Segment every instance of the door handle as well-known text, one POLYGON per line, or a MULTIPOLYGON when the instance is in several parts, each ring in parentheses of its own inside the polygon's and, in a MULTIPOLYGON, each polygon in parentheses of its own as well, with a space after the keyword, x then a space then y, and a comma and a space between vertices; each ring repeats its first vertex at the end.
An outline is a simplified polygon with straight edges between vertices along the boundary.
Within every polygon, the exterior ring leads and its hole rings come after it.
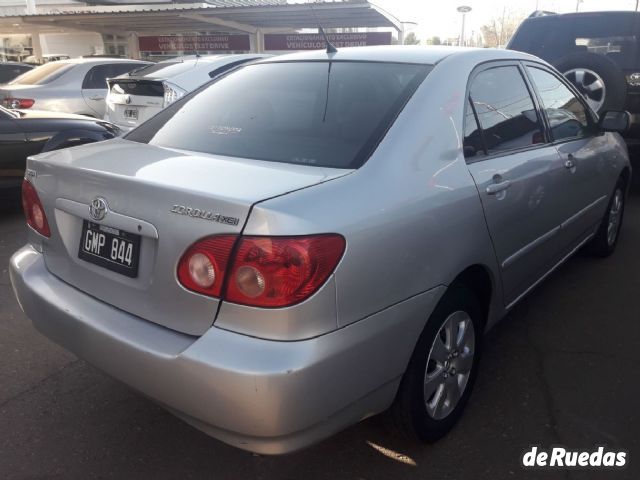
POLYGON ((96 101, 99 101, 104 100, 104 97, 98 96, 92 96, 94 97, 90 97, 89 96, 90 100, 96 101))
POLYGON ((511 182, 508 180, 499 183, 495 183, 490 185, 486 187, 486 193, 490 195, 494 195, 507 189, 511 186, 511 182))

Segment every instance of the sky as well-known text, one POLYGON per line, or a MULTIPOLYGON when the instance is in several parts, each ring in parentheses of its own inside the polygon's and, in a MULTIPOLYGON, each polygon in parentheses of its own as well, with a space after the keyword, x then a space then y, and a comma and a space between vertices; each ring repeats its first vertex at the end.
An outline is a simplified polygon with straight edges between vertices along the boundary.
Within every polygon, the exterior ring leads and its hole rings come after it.
MULTIPOLYGON (((389 12, 400 20, 406 22, 417 22, 417 26, 405 24, 405 32, 414 31, 418 38, 422 40, 435 36, 439 36, 443 38, 456 37, 460 34, 461 24, 461 15, 456 10, 457 6, 464 5, 472 7, 472 11, 467 15, 465 28, 466 36, 479 31, 480 26, 486 23, 493 17, 500 17, 505 6, 514 10, 519 10, 528 15, 537 8, 541 10, 549 10, 560 13, 575 12, 577 0, 402 0, 368 0, 389 12)), ((636 5, 636 0, 582 0, 579 6, 579 11, 618 10, 634 10, 636 5)))

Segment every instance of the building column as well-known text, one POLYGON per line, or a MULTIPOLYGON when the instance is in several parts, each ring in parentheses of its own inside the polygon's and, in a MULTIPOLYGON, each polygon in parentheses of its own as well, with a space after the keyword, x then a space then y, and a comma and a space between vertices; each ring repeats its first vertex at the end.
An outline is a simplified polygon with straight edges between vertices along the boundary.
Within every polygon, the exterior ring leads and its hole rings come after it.
POLYGON ((127 37, 128 41, 128 48, 129 58, 134 59, 140 59, 140 54, 138 36, 137 32, 129 32, 127 37))
POLYGON ((261 29, 257 29, 255 33, 250 37, 253 43, 252 47, 253 53, 264 53, 264 34, 261 29))
POLYGON ((33 55, 38 63, 42 61, 42 55, 43 55, 41 42, 40 33, 36 32, 35 32, 31 34, 33 53, 33 55))

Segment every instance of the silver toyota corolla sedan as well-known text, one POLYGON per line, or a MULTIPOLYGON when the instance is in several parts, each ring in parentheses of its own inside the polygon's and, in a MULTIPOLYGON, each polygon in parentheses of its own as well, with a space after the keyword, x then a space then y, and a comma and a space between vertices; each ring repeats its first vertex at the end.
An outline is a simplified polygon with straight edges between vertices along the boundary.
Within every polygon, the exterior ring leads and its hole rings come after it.
POLYGON ((512 51, 408 47, 374 47, 292 54, 245 66, 189 94, 120 139, 39 155, 28 160, 22 198, 29 227, 29 243, 11 257, 11 280, 21 306, 40 332, 213 436, 242 449, 268 454, 286 453, 310 445, 362 419, 388 409, 399 428, 422 441, 434 441, 452 429, 468 401, 477 372, 483 334, 517 302, 579 248, 604 257, 612 253, 618 239, 631 172, 625 145, 617 132, 627 128, 629 114, 611 111, 598 118, 562 76, 537 58, 512 51))

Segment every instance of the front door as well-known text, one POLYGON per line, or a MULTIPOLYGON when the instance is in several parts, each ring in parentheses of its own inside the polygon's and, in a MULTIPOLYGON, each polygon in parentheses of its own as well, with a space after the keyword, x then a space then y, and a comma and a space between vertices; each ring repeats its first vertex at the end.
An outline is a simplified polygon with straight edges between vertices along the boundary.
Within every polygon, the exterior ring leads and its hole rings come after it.
POLYGON ((607 182, 603 182, 601 178, 613 172, 607 167, 607 156, 611 150, 606 136, 599 133, 594 121, 582 101, 574 94, 564 78, 537 64, 528 64, 526 68, 536 91, 548 122, 551 139, 557 149, 568 176, 571 180, 571 187, 567 189, 562 201, 570 209, 563 221, 561 233, 569 250, 575 247, 591 233, 602 218, 610 192, 603 189, 607 182))

